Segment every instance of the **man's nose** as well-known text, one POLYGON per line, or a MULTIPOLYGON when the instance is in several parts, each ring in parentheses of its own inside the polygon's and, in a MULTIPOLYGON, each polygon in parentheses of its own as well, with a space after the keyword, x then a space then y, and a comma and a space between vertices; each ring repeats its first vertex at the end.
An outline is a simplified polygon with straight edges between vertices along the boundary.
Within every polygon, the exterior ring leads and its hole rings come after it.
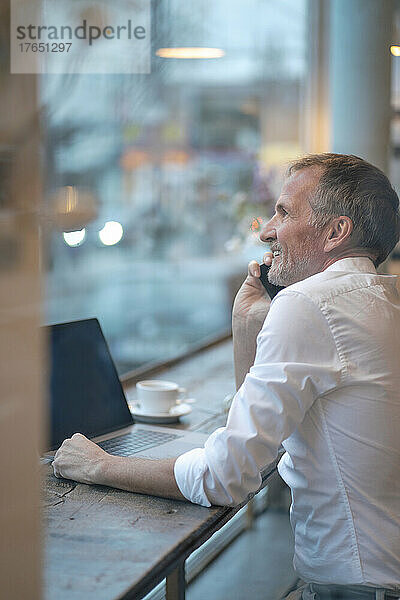
POLYGON ((274 218, 272 218, 264 225, 260 233, 259 239, 263 242, 270 242, 276 239, 276 232, 273 221, 274 221, 274 218))

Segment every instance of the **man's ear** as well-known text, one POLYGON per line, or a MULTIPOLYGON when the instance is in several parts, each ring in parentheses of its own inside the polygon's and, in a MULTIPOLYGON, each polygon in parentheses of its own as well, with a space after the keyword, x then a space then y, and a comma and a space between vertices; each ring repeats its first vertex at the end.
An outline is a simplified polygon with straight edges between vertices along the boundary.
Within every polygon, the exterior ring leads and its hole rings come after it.
POLYGON ((330 223, 326 235, 324 250, 327 253, 342 245, 348 241, 353 231, 353 223, 351 219, 347 216, 341 216, 337 217, 334 217, 330 223))

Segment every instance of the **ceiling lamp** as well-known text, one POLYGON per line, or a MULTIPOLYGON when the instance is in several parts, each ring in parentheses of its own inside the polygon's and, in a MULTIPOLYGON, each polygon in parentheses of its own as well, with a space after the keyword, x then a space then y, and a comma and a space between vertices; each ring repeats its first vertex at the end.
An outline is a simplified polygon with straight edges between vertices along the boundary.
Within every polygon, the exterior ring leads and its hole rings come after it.
POLYGON ((197 47, 168 47, 164 48, 160 48, 156 51, 156 55, 162 58, 191 59, 210 59, 221 58, 225 55, 225 51, 219 48, 197 47))
POLYGON ((43 222, 52 227, 66 233, 80 231, 89 223, 97 217, 98 207, 97 199, 91 190, 82 189, 75 186, 68 185, 60 188, 52 194, 43 210, 42 216, 43 222))

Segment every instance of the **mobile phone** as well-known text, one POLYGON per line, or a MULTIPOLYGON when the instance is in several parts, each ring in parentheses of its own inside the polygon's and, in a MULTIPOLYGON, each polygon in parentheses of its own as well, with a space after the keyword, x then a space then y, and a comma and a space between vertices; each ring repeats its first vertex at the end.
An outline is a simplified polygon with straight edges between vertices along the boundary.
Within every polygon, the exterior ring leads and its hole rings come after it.
POLYGON ((271 268, 263 263, 260 266, 261 275, 260 276, 260 280, 267 292, 271 300, 275 297, 278 292, 285 288, 284 287, 275 285, 269 282, 268 277, 268 271, 271 268))

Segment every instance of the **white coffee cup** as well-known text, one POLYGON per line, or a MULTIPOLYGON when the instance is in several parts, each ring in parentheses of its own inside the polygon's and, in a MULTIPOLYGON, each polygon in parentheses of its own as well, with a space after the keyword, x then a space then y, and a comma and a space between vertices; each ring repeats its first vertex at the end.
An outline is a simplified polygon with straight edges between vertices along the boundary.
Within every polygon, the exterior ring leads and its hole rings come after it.
POLYGON ((137 404, 140 411, 147 414, 168 414, 171 408, 176 405, 177 401, 187 390, 181 387, 175 382, 160 380, 144 380, 136 383, 137 397, 137 404))

